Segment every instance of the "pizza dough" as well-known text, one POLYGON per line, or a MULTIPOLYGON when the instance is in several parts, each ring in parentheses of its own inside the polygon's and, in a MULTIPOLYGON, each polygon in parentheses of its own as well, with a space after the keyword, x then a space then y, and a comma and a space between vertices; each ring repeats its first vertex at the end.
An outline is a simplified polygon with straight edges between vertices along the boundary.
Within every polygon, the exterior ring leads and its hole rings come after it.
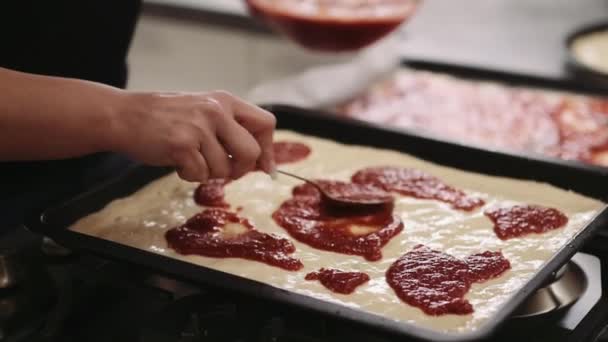
POLYGON ((193 192, 197 185, 182 181, 174 174, 158 179, 126 198, 114 200, 102 210, 76 222, 71 229, 83 233, 262 282, 273 286, 439 331, 468 332, 479 328, 562 247, 581 231, 605 206, 601 202, 544 184, 475 174, 441 166, 400 153, 360 146, 347 146, 330 141, 280 130, 276 135, 275 141, 299 141, 311 147, 312 152, 308 158, 297 163, 282 165, 282 169, 307 177, 348 181, 353 173, 365 167, 391 165, 420 169, 469 194, 481 197, 487 204, 471 212, 459 211, 442 202, 404 197, 396 195, 395 212, 403 219, 404 229, 383 248, 381 261, 371 262, 361 257, 317 250, 293 239, 272 220, 272 214, 283 201, 290 197, 292 188, 300 183, 289 178, 280 176, 275 180, 260 172, 251 173, 239 180, 230 183, 225 187, 226 200, 233 208, 242 207, 240 215, 250 220, 258 230, 291 239, 297 250, 291 255, 304 262, 304 268, 293 273, 258 262, 241 259, 218 259, 196 256, 183 256, 168 248, 164 235, 167 230, 182 223, 203 209, 193 202, 193 192), (474 313, 467 315, 428 316, 418 309, 402 302, 385 281, 385 272, 394 261, 419 243, 460 258, 486 251, 501 251, 513 267, 498 278, 479 284, 473 284, 465 298, 473 305, 474 313), (492 223, 482 212, 498 205, 536 204, 559 209, 570 218, 566 227, 538 235, 533 235, 502 241, 495 235, 492 223), (318 282, 305 281, 305 275, 323 268, 334 268, 346 271, 359 271, 367 273, 371 279, 350 295, 335 294, 318 282))

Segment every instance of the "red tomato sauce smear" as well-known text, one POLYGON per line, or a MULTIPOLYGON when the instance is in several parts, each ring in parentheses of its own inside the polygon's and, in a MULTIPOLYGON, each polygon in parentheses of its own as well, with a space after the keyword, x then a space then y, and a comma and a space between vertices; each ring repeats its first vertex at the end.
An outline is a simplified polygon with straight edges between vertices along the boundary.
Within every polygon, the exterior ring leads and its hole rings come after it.
POLYGON ((484 213, 494 224, 494 229, 495 233, 500 239, 505 240, 535 233, 540 234, 552 230, 564 227, 568 221, 568 217, 557 209, 530 205, 524 205, 488 210, 484 213))
POLYGON ((432 199, 451 204, 453 208, 467 211, 471 211, 481 206, 485 203, 482 199, 467 195, 462 191, 445 184, 439 179, 431 175, 415 169, 392 167, 375 167, 364 169, 355 173, 352 177, 353 182, 359 184, 366 184, 378 187, 389 192, 395 192, 407 196, 423 199, 432 199))
POLYGON ((464 297, 473 283, 485 281, 499 276, 511 267, 509 261, 499 252, 492 252, 488 251, 470 256, 463 260, 442 252, 430 248, 423 245, 418 245, 394 262, 385 273, 387 282, 401 300, 422 310, 426 314, 436 316, 450 314, 464 315, 474 312, 473 307, 464 297))
POLYGON ((273 149, 275 161, 276 164, 284 164, 297 162, 306 159, 311 153, 311 149, 306 145, 302 143, 297 142, 283 141, 278 141, 273 144, 273 149))
MULTIPOLYGON (((224 208, 228 208, 231 206, 224 200, 224 187, 232 181, 228 179, 210 179, 207 183, 201 184, 197 188, 194 193, 194 200, 198 205, 210 207, 224 208)), ((305 159, 310 155, 311 149, 306 145, 298 142, 282 141, 273 143, 273 149, 275 157, 275 162, 278 164, 284 164, 297 162, 305 159)))
MULTIPOLYGON (((359 184, 334 181, 326 181, 320 180, 315 183, 322 188, 325 194, 329 195, 333 199, 347 202, 347 206, 355 203, 354 205, 370 203, 390 203, 395 201, 392 195, 376 187, 363 184, 359 184)), ((318 191, 313 187, 307 186, 309 187, 298 187, 296 191, 298 195, 305 195, 314 196, 318 195, 318 191)), ((342 204, 336 204, 343 206, 342 204)))
MULTIPOLYGON (((375 206, 366 210, 350 207, 336 208, 329 206, 323 201, 317 189, 309 184, 302 184, 293 189, 291 198, 284 202, 273 214, 273 218, 277 224, 287 230, 289 234, 297 240, 312 247, 323 250, 352 255, 359 255, 370 261, 376 261, 382 258, 381 248, 404 229, 400 219, 393 214, 394 203, 390 202, 385 205, 375 206)), ((360 189, 359 185, 342 182, 317 180, 319 184, 325 188, 330 187, 339 188, 342 193, 350 186, 360 189)), ((386 196, 385 193, 380 192, 378 196, 386 196)))
POLYGON ((179 253, 185 255, 198 255, 217 258, 241 258, 260 262, 287 270, 292 271, 300 270, 303 266, 301 261, 288 255, 295 252, 295 247, 289 240, 258 231, 247 219, 240 217, 235 213, 219 209, 207 209, 189 219, 185 224, 167 231, 165 237, 170 247, 179 253), (228 224, 240 225, 245 232, 229 233, 225 229, 228 224))
POLYGON ((196 189, 194 193, 194 201, 199 205, 203 206, 225 208, 229 208, 229 204, 225 202, 224 195, 224 186, 231 181, 227 179, 210 179, 205 183, 199 185, 196 189))
POLYGON ((333 269, 321 268, 319 271, 308 273, 305 278, 308 281, 317 280, 324 286, 333 292, 341 294, 352 294, 356 289, 358 287, 364 284, 370 280, 370 276, 362 272, 349 272, 333 269))

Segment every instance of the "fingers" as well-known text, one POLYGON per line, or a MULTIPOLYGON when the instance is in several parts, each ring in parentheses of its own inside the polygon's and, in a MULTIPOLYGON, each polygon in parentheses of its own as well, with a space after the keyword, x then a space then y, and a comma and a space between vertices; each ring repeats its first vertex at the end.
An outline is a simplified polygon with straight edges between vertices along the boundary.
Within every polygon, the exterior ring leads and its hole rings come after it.
POLYGON ((276 124, 276 119, 273 114, 261 108, 246 102, 236 97, 230 96, 231 107, 235 120, 251 134, 256 140, 261 150, 257 163, 264 172, 272 174, 275 168, 273 148, 273 136, 276 124))
POLYGON ((212 92, 210 93, 154 93, 147 96, 138 95, 133 103, 133 115, 125 115, 129 120, 121 130, 134 136, 129 141, 120 147, 122 151, 143 162, 153 165, 174 165, 181 178, 190 181, 204 182, 210 178, 237 178, 258 167, 270 174, 274 168, 272 142, 276 119, 272 114, 224 92, 212 92))
POLYGON ((261 153, 260 147, 258 143, 252 135, 248 131, 233 120, 228 120, 225 124, 218 127, 218 137, 227 151, 232 157, 232 167, 231 178, 236 179, 240 178, 248 172, 254 170, 261 153))
POLYGON ((268 131, 264 131, 257 135, 257 139, 261 149, 261 154, 258 160, 258 164, 261 169, 272 176, 274 176, 276 167, 274 158, 273 139, 274 128, 268 131))
POLYGON ((204 157, 208 164, 209 172, 209 178, 222 178, 222 179, 231 177, 232 173, 232 168, 230 158, 228 157, 228 153, 220 143, 217 136, 207 130, 202 130, 201 135, 200 152, 204 157))
POLYGON ((188 149, 173 154, 175 168, 179 176, 179 177, 187 181, 205 183, 209 178, 209 173, 207 164, 205 160, 198 150, 192 149, 188 149))
POLYGON ((231 178, 236 179, 253 170, 258 166, 264 171, 270 174, 274 173, 273 136, 276 120, 272 114, 264 110, 223 92, 206 93, 202 97, 195 95, 186 97, 198 108, 191 113, 195 114, 187 119, 190 114, 186 114, 184 124, 194 129, 187 134, 191 138, 195 139, 195 144, 190 144, 188 152, 182 152, 177 155, 176 163, 180 177, 192 181, 203 181, 209 178, 231 178))

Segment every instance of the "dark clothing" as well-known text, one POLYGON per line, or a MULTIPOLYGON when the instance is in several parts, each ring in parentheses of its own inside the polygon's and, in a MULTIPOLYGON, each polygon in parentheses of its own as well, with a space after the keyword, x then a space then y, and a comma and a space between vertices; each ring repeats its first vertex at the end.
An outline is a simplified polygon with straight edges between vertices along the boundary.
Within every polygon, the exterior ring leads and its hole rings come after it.
MULTIPOLYGON (((0 67, 38 74, 76 78, 98 82, 118 87, 125 87, 127 78, 127 56, 140 8, 140 0, 63 0, 47 1, 17 0, 4 3, 0 9, 0 21, 4 27, 0 34, 0 67)), ((125 158, 107 154, 100 154, 81 158, 60 161, 36 162, 0 162, 0 223, 4 226, 17 223, 22 220, 23 214, 86 190, 92 184, 109 177, 129 163, 125 158)))
POLYGON ((126 60, 140 6, 139 0, 64 0, 44 1, 20 0, 6 2, 0 10, 1 21, 9 27, 1 33, 3 45, 0 55, 0 66, 26 72, 84 79, 121 87, 126 86, 126 60))

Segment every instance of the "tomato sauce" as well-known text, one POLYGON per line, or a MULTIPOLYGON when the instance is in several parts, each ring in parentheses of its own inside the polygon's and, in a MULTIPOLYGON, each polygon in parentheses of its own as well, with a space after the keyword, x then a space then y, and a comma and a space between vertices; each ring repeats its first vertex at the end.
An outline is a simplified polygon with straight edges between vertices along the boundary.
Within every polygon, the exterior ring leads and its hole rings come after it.
POLYGON ((284 141, 280 141, 273 144, 273 148, 275 163, 279 165, 297 162, 306 159, 311 153, 311 149, 306 145, 302 143, 296 142, 284 141))
POLYGON ((370 280, 370 276, 362 272, 349 272, 333 269, 329 269, 321 268, 319 271, 308 273, 305 278, 307 280, 318 280, 320 283, 333 292, 341 294, 352 294, 357 288, 370 280))
POLYGON ((258 231, 247 219, 238 216, 238 214, 220 209, 207 209, 191 218, 184 224, 166 232, 165 237, 168 243, 169 247, 184 255, 198 255, 217 258, 240 258, 257 261, 291 271, 296 271, 303 267, 301 261, 288 255, 295 253, 295 247, 289 240, 258 231), (238 227, 239 231, 231 233, 228 229, 228 224, 238 227))
POLYGON ((408 304, 419 308, 427 314, 435 316, 449 314, 463 315, 472 313, 474 310, 472 306, 464 297, 471 287, 472 283, 485 281, 499 276, 510 268, 510 262, 499 252, 492 252, 488 251, 470 256, 463 260, 442 252, 430 248, 423 245, 418 245, 394 262, 386 272, 386 281, 395 292, 399 298, 408 304))
MULTIPOLYGON (((329 206, 323 201, 317 189, 311 185, 306 183, 293 188, 292 197, 283 203, 273 214, 273 218, 277 224, 287 230, 292 237, 317 249, 352 255, 359 255, 371 261, 382 259, 381 248, 404 229, 400 219, 393 214, 393 203, 389 201, 386 205, 374 206, 364 211, 360 208, 346 207, 337 208, 329 206)), ((322 186, 339 187, 343 190, 349 187, 350 183, 317 180, 322 186)), ((381 191, 378 196, 387 196, 381 191)), ((351 184, 355 187, 359 186, 351 184)))
POLYGON ((231 181, 227 179, 210 179, 205 183, 199 185, 196 189, 194 193, 194 200, 198 205, 212 207, 229 208, 229 204, 225 202, 224 197, 224 186, 231 181))
POLYGON ((568 221, 568 217, 558 210, 553 208, 547 208, 539 206, 524 205, 488 210, 484 214, 493 221, 495 234, 501 239, 505 240, 535 233, 540 234, 552 230, 564 227, 568 221))
POLYGON ((415 169, 392 167, 373 167, 359 171, 352 176, 352 182, 359 184, 365 184, 375 186, 387 191, 422 199, 432 199, 448 203, 454 208, 466 211, 471 211, 483 205, 484 201, 479 198, 467 195, 462 191, 447 185, 437 178, 431 175, 415 169))

